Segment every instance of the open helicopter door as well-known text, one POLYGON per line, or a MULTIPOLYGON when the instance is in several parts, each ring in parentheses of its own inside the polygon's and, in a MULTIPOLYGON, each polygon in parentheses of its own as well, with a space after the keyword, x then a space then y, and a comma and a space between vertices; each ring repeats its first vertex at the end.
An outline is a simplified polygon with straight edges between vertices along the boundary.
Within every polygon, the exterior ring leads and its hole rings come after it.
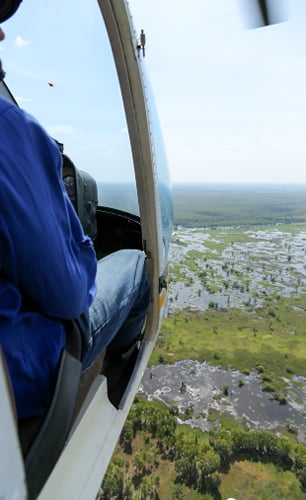
POLYGON ((106 25, 116 64, 129 130, 136 180, 144 249, 146 253, 152 291, 153 300, 148 318, 145 338, 149 341, 155 340, 156 334, 159 328, 161 310, 166 296, 168 255, 172 232, 173 218, 172 198, 168 168, 164 145, 153 97, 148 79, 146 75, 143 58, 145 51, 145 36, 143 32, 138 38, 134 30, 131 18, 127 10, 127 3, 113 0, 98 0, 106 25))
MULTIPOLYGON (((86 3, 84 23, 90 18, 95 24, 104 20, 117 72, 126 120, 132 165, 136 181, 138 214, 120 204, 121 200, 107 183, 102 184, 102 193, 98 209, 98 216, 107 229, 113 219, 116 223, 114 235, 121 235, 121 229, 128 227, 131 234, 138 231, 140 238, 136 246, 140 245, 146 253, 148 270, 152 291, 152 300, 146 323, 143 339, 123 391, 115 404, 110 400, 108 378, 101 374, 95 379, 68 437, 66 444, 53 469, 46 479, 34 478, 35 486, 28 491, 30 498, 48 499, 53 498, 60 499, 75 498, 87 500, 95 497, 99 488, 155 343, 166 302, 168 253, 172 229, 172 200, 166 160, 159 126, 153 100, 145 73, 143 57, 145 39, 138 40, 133 27, 126 0, 99 0, 86 3), (119 206, 112 206, 115 198, 120 201, 119 206)), ((70 155, 74 162, 86 170, 85 162, 94 162, 94 155, 83 157, 69 136, 70 130, 65 124, 63 128, 49 125, 56 119, 64 123, 70 115, 64 115, 63 107, 56 101, 64 103, 72 96, 56 94, 58 86, 65 87, 65 75, 60 73, 56 82, 45 89, 45 99, 53 103, 46 118, 37 103, 41 89, 41 76, 49 66, 51 71, 62 64, 57 53, 54 60, 37 58, 39 68, 30 83, 35 86, 36 98, 25 107, 39 119, 58 140, 64 143, 68 155, 75 148, 76 153, 70 155), (67 134, 64 138, 57 136, 62 131, 67 134), (46 95, 49 90, 55 93, 46 95)), ((84 10, 84 1, 68 0, 63 4, 61 0, 39 3, 28 0, 20 7, 20 18, 24 9, 28 9, 28 19, 33 18, 33 11, 37 12, 37 18, 44 17, 46 26, 64 13, 66 4, 74 12, 84 10)), ((14 445, 15 481, 16 489, 14 498, 25 498, 25 485, 29 478, 23 469, 21 453, 18 447, 17 435, 13 424, 9 432, 13 442, 7 444, 11 449, 14 445)), ((67 13, 63 28, 57 27, 57 37, 62 32, 65 42, 62 46, 62 51, 69 45, 70 25, 75 27, 76 22, 67 13)), ((18 87, 6 66, 9 87, 17 96, 29 90, 26 83, 18 87)), ((4 486, 8 480, 1 465, 0 480, 0 497, 12 498, 12 489, 7 495, 4 486)), ((105 109, 115 89, 107 82, 97 91, 108 94, 103 105, 105 109)), ((68 57, 64 60, 72 80, 85 68, 81 60, 76 75, 73 75, 72 63, 68 57)), ((113 148, 108 167, 110 171, 117 158, 117 151, 113 148)), ((6 449, 1 442, 0 463, 5 463, 7 459, 6 449)), ((99 46, 95 45, 95 51, 87 54, 90 61, 99 54, 99 46)), ((35 20, 34 30, 40 30, 40 35, 47 31, 35 20)), ((0 389, 3 402, 7 389, 5 384, 0 389)), ((85 70, 81 86, 86 87, 87 75, 85 70)), ((113 126, 111 118, 108 118, 108 130, 113 126)), ((108 240, 108 233, 104 231, 102 240, 108 240)), ((93 103, 93 109, 99 109, 99 103, 93 103)), ((90 105, 90 91, 85 95, 90 105)), ((75 91, 72 85, 69 90, 73 96, 75 91)), ((77 113, 77 105, 69 113, 77 113)), ((96 133, 96 125, 91 131, 92 136, 96 133)), ((8 419, 13 419, 8 410, 8 419)), ((23 64, 21 60, 13 65, 23 64)), ((109 251, 102 248, 102 254, 109 251)), ((129 159, 124 156, 124 164, 129 159)), ((115 143, 119 151, 120 144, 115 143)))

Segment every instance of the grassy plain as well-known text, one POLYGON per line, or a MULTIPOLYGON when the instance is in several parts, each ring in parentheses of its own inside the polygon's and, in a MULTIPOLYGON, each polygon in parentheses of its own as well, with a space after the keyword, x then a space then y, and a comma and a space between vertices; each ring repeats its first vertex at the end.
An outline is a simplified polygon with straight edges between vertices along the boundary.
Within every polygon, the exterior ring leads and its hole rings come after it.
POLYGON ((171 363, 185 359, 206 360, 213 364, 225 368, 230 366, 245 373, 254 370, 258 370, 262 379, 264 387, 272 392, 276 392, 286 388, 283 378, 291 378, 292 374, 306 376, 306 315, 303 298, 294 299, 286 298, 280 298, 275 302, 270 304, 255 313, 249 313, 240 309, 230 309, 222 311, 210 309, 202 313, 181 311, 165 319, 162 326, 161 335, 150 360, 150 364, 171 363))
POLYGON ((245 461, 236 461, 231 467, 228 473, 222 475, 222 482, 219 489, 222 499, 233 498, 248 500, 302 500, 306 499, 306 494, 301 491, 299 482, 291 471, 282 471, 274 464, 245 461))
POLYGON ((174 184, 173 188, 175 224, 187 227, 207 227, 218 226, 271 224, 289 222, 301 222, 306 220, 306 185, 291 185, 285 186, 280 184, 276 185, 220 184, 174 184))
POLYGON ((151 363, 155 364, 161 361, 171 363, 177 360, 188 359, 204 360, 224 368, 230 366, 243 372, 258 370, 265 390, 281 394, 286 385, 284 378, 290 379, 293 374, 306 376, 305 361, 306 357, 305 248, 306 223, 292 223, 268 226, 238 227, 186 231, 182 230, 176 231, 173 243, 175 248, 170 268, 170 316, 164 320, 159 341, 152 356, 151 363))

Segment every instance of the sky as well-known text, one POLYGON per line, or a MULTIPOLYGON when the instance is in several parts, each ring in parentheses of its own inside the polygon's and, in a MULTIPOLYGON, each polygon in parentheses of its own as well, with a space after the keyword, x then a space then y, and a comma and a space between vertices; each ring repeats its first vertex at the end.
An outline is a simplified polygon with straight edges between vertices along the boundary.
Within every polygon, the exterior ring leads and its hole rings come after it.
MULTIPOLYGON (((287 0, 287 21, 270 27, 253 30, 247 29, 245 13, 246 0, 193 0, 187 3, 182 0, 128 0, 137 33, 143 28, 146 33, 146 54, 145 61, 155 97, 164 137, 171 177, 174 182, 291 182, 306 183, 306 39, 305 35, 306 15, 306 3, 300 0, 287 0)), ((53 136, 64 142, 66 149, 82 168, 89 165, 92 170, 107 179, 117 167, 120 178, 124 180, 122 165, 129 159, 127 131, 118 89, 109 75, 109 68, 112 64, 111 55, 102 55, 101 46, 107 45, 107 38, 101 32, 101 21, 96 2, 87 2, 86 12, 82 0, 55 0, 38 3, 34 0, 24 0, 17 14, 3 25, 7 39, 0 46, 0 55, 7 74, 7 81, 20 105, 36 116, 53 136), (107 115, 106 126, 101 124, 107 115)), ((286 0, 276 0, 278 4, 286 5, 286 0)))
POLYGON ((248 29, 245 14, 246 0, 193 0, 187 4, 180 0, 154 0, 154 10, 149 0, 129 0, 136 26, 144 29, 147 35, 147 63, 157 102, 166 145, 172 178, 181 181, 306 182, 306 39, 305 35, 306 17, 306 3, 299 0, 284 2, 277 0, 287 21, 270 27, 253 30, 248 29))

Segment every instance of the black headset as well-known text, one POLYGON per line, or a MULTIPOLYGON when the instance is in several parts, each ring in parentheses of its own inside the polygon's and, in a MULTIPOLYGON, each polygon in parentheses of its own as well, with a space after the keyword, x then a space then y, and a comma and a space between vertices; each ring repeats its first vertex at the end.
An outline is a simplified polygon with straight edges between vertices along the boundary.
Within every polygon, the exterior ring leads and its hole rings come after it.
POLYGON ((1 1, 0 10, 0 23, 4 22, 14 14, 18 8, 22 0, 3 0, 1 1))
MULTIPOLYGON (((15 13, 19 6, 22 0, 1 0, 0 11, 0 24, 8 19, 15 13)), ((2 63, 0 59, 0 81, 1 81, 5 78, 5 73, 2 67, 2 63)))

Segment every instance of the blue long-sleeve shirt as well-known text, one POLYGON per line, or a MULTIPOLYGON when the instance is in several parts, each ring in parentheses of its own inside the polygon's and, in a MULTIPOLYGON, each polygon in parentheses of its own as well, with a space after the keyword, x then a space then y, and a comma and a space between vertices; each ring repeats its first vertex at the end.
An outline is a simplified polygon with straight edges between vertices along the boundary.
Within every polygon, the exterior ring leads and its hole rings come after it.
POLYGON ((76 214, 69 200, 62 182, 62 167, 61 156, 55 143, 33 118, 0 96, 0 341, 11 377, 16 400, 18 417, 23 418, 42 414, 48 406, 56 378, 59 358, 65 343, 65 332, 60 319, 73 319, 89 308, 95 294, 96 259, 91 241, 84 234, 76 214))

